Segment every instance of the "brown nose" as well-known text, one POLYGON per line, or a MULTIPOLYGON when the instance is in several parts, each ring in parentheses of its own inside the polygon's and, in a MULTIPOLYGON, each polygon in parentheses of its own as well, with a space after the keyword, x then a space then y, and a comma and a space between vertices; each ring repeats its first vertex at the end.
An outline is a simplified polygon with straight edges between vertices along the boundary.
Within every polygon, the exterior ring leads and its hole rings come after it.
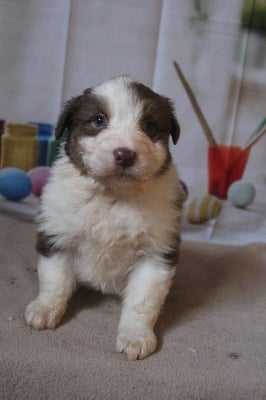
POLYGON ((113 152, 115 159, 116 163, 123 168, 126 168, 131 166, 134 164, 136 157, 136 152, 125 147, 121 147, 114 150, 113 152))

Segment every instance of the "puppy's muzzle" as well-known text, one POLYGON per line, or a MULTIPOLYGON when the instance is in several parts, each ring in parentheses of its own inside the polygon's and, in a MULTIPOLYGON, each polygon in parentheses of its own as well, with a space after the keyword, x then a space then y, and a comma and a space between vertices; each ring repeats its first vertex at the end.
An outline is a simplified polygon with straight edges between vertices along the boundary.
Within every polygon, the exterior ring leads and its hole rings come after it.
POLYGON ((125 169, 126 168, 130 167, 135 163, 136 157, 137 156, 136 152, 130 149, 125 147, 121 147, 114 150, 113 152, 116 164, 125 169))

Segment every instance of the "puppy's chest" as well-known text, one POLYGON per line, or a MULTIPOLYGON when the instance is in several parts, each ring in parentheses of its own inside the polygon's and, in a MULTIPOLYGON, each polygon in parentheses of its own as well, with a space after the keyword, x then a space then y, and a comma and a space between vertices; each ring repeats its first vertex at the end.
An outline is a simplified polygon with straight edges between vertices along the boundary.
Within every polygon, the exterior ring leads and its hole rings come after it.
POLYGON ((77 251, 77 266, 81 280, 89 280, 95 287, 105 291, 119 291, 118 287, 123 284, 134 263, 143 255, 146 246, 145 242, 147 227, 139 211, 120 202, 110 202, 99 200, 96 202, 92 202, 85 207, 81 212, 82 216, 83 226, 79 237, 77 251))
POLYGON ((138 208, 121 201, 98 197, 87 204, 84 208, 80 210, 79 220, 82 224, 78 240, 78 246, 77 250, 79 255, 80 264, 87 264, 90 272, 105 275, 104 276, 124 273, 142 256, 149 245, 147 243, 149 224, 143 213, 138 208))
POLYGON ((147 222, 142 212, 135 207, 133 207, 123 202, 110 199, 100 198, 93 200, 82 209, 79 218, 83 226, 81 230, 86 241, 88 240, 93 242, 95 246, 104 247, 111 247, 116 244, 119 245, 122 243, 137 241, 143 236, 147 229, 147 222))

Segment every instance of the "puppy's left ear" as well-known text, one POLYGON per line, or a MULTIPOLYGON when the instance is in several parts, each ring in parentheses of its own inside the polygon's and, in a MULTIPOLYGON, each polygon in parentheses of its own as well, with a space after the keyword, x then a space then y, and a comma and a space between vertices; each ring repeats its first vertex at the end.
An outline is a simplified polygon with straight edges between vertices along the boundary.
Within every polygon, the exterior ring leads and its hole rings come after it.
POLYGON ((178 122, 175 116, 173 115, 172 114, 171 121, 171 127, 170 134, 172 138, 173 143, 175 146, 179 138, 180 134, 180 127, 178 122))
POLYGON ((180 127, 176 117, 174 104, 171 99, 170 99, 166 97, 165 100, 166 100, 168 105, 168 109, 170 109, 170 134, 172 138, 173 144, 176 145, 180 135, 180 127))

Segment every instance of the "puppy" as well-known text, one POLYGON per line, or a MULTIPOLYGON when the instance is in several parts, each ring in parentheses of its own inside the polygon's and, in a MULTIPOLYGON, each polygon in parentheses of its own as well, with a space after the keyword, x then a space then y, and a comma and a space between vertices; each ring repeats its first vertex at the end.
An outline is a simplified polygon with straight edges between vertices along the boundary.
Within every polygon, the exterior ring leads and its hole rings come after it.
POLYGON ((168 144, 170 136, 176 145, 179 135, 179 127, 170 101, 142 84, 131 80, 128 76, 120 76, 93 88, 87 89, 79 96, 72 98, 66 105, 59 119, 56 131, 58 140, 67 128, 67 136, 59 157, 53 166, 51 177, 43 192, 38 229, 37 249, 40 255, 38 267, 39 285, 39 295, 26 309, 25 317, 27 324, 37 329, 53 329, 58 325, 66 310, 68 301, 79 282, 87 283, 104 293, 114 293, 122 296, 123 304, 115 350, 125 353, 130 360, 143 359, 156 349, 156 339, 153 329, 174 277, 178 256, 180 219, 183 194, 176 169, 172 162, 168 144))

